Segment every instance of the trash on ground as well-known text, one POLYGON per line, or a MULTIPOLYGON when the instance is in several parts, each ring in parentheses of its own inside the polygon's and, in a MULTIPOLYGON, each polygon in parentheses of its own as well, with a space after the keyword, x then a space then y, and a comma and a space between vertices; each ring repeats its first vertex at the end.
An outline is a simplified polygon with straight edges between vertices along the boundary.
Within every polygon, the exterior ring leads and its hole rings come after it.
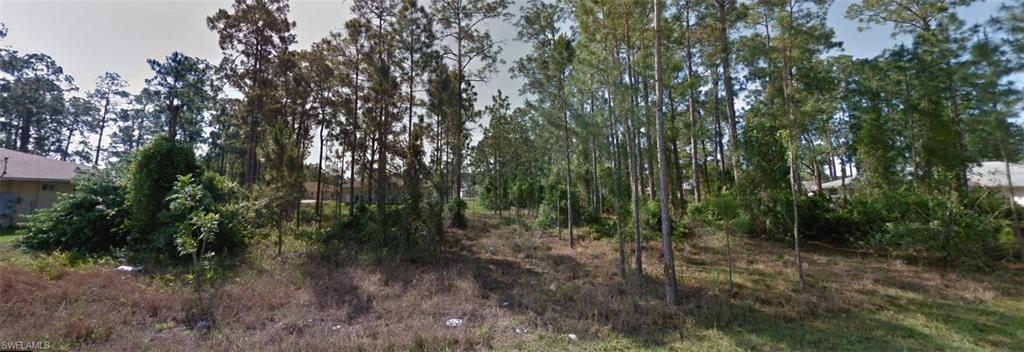
POLYGON ((453 318, 446 320, 446 325, 450 327, 457 327, 462 325, 464 321, 461 319, 453 318))
POLYGON ((578 336, 575 334, 571 333, 567 335, 569 339, 574 340, 572 341, 578 340, 578 336))
POLYGON ((509 306, 510 302, 506 301, 502 303, 501 306, 505 307, 509 306))
POLYGON ((339 325, 336 325, 331 328, 333 330, 337 330, 341 328, 343 326, 339 325))
POLYGON ((142 267, 131 266, 127 265, 121 265, 116 268, 115 271, 120 272, 138 272, 142 271, 142 267))
POLYGON ((209 320, 203 320, 196 323, 195 328, 199 330, 208 330, 212 328, 213 324, 213 322, 209 320))
POLYGON ((514 329, 515 333, 519 334, 523 334, 527 333, 527 329, 522 327, 517 327, 514 329))

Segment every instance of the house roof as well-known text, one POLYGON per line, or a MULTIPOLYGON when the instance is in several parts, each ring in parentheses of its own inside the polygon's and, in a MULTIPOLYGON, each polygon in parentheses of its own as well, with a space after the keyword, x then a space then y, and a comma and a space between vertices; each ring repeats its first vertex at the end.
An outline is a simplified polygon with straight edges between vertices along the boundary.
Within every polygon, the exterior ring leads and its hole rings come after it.
MULTIPOLYGON (((317 188, 317 182, 313 181, 304 181, 303 185, 306 192, 315 192, 317 188)), ((322 183, 321 188, 322 192, 332 192, 335 190, 335 186, 327 183, 322 183)))
MULTIPOLYGON (((842 188, 844 183, 842 178, 841 178, 827 182, 822 183, 822 189, 837 189, 842 188)), ((849 186, 856 181, 856 175, 852 176, 847 176, 845 179, 845 186, 849 186)))
MULTIPOLYGON (((973 187, 1007 187, 1006 170, 1002 161, 985 161, 971 167, 968 172, 968 184, 973 187)), ((1014 163, 1010 163, 1010 169, 1011 177, 1015 187, 1024 187, 1024 165, 1014 163)), ((842 187, 842 180, 838 179, 821 184, 823 189, 837 189, 842 187)), ((859 179, 855 176, 850 176, 845 180, 848 186, 854 183, 859 179)))
MULTIPOLYGON (((1005 166, 1003 162, 999 161, 987 161, 971 167, 968 173, 968 183, 970 186, 993 187, 1004 187, 1008 186, 1005 166)), ((1010 175, 1015 187, 1024 186, 1024 165, 1014 163, 1010 163, 1010 175)))
POLYGON ((26 180, 49 181, 61 181, 70 182, 78 172, 89 169, 89 167, 73 163, 52 159, 37 155, 3 148, 0 148, 0 171, 3 167, 2 162, 3 158, 7 158, 6 172, 1 178, 5 180, 26 180))

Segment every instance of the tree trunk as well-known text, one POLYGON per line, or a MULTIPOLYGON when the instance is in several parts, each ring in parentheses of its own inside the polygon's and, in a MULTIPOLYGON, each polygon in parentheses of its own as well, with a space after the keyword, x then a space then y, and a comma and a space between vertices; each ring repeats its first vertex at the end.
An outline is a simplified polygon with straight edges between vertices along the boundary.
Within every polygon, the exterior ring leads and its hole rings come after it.
POLYGON ((677 187, 675 194, 677 198, 677 204, 680 209, 685 209, 685 191, 681 160, 679 156, 678 137, 679 137, 678 128, 676 121, 677 112, 675 102, 671 90, 666 91, 669 108, 669 125, 674 126, 671 130, 676 132, 670 136, 673 168, 674 183, 677 187))
POLYGON ((714 118, 714 141, 716 153, 717 177, 716 184, 719 188, 715 191, 720 191, 724 183, 725 161, 725 153, 723 140, 724 136, 722 132, 721 123, 721 104, 719 92, 720 77, 716 69, 713 74, 713 78, 714 106, 713 110, 714 118))
POLYGON ((33 117, 34 113, 29 113, 24 116, 21 120, 21 124, 19 127, 19 141, 18 150, 22 152, 28 152, 31 139, 31 129, 33 121, 33 117))
POLYGON ((618 132, 618 123, 613 110, 612 97, 611 91, 612 87, 610 80, 605 75, 606 85, 606 91, 607 107, 610 119, 611 126, 612 147, 614 152, 612 154, 613 166, 615 174, 615 192, 613 196, 616 232, 616 236, 618 240, 619 258, 619 271, 620 279, 624 281, 626 278, 626 265, 625 242, 624 236, 622 228, 620 202, 621 190, 620 184, 622 179, 618 132))
POLYGON ((320 139, 319 144, 319 158, 317 168, 317 185, 316 194, 315 211, 317 218, 317 223, 320 224, 322 212, 322 183, 323 173, 324 151, 324 135, 323 133, 325 121, 322 121, 320 127, 319 135, 320 139))
POLYGON ((180 106, 172 104, 168 104, 169 119, 168 124, 168 138, 172 141, 176 139, 178 121, 181 108, 180 106))
POLYGON ((632 61, 627 48, 626 57, 627 76, 629 77, 631 90, 631 113, 627 115, 626 123, 627 139, 627 148, 629 153, 630 171, 631 197, 633 209, 635 250, 635 269, 638 280, 643 274, 642 256, 643 248, 643 240, 641 231, 640 214, 640 177, 639 162, 640 158, 636 127, 632 117, 638 111, 638 105, 635 91, 636 87, 635 78, 632 71, 632 61))
POLYGON ((661 80, 661 52, 660 33, 661 11, 660 0, 652 0, 654 8, 655 62, 655 93, 656 107, 655 114, 657 134, 657 149, 658 157, 659 189, 661 224, 666 282, 665 300, 669 303, 674 305, 676 298, 676 292, 677 288, 673 246, 671 234, 671 215, 669 209, 669 195, 667 171, 668 167, 665 146, 664 119, 662 115, 663 103, 661 80))
POLYGON ((957 144, 959 156, 960 156, 958 174, 959 181, 962 192, 966 194, 969 188, 968 183, 966 155, 967 153, 966 148, 964 128, 963 122, 960 116, 958 99, 955 87, 955 74, 952 62, 948 63, 950 71, 950 76, 948 80, 948 86, 950 105, 955 129, 957 137, 957 144))
POLYGON ((567 104, 564 98, 564 88, 559 91, 563 92, 562 104, 563 112, 563 127, 565 142, 565 156, 566 178, 566 197, 567 211, 566 215, 570 250, 574 247, 573 219, 572 202, 571 190, 572 186, 571 163, 571 156, 572 142, 569 125, 569 113, 567 104))
MULTIPOLYGON (((691 154, 691 176, 695 202, 701 202, 701 186, 700 163, 698 159, 697 134, 696 100, 695 93, 692 87, 688 91, 687 103, 689 122, 689 134, 691 154)), ((695 75, 693 67, 693 58, 691 36, 690 13, 691 9, 689 0, 685 4, 686 9, 684 15, 685 19, 684 22, 686 34, 686 38, 685 42, 686 48, 686 59, 687 80, 692 81, 695 75)))
MULTIPOLYGON (((782 74, 783 92, 786 108, 789 119, 788 141, 790 154, 789 167, 790 188, 792 200, 793 232, 796 265, 799 278, 799 285, 801 289, 805 289, 805 282, 800 250, 798 192, 800 181, 798 170, 799 155, 798 146, 797 119, 796 108, 793 96, 793 80, 790 71, 789 55, 791 50, 789 40, 791 33, 786 35, 786 43, 784 48, 783 62, 781 70, 782 74)), ((788 5, 790 15, 793 11, 794 1, 790 0, 788 5)))
POLYGON ((68 131, 68 135, 64 145, 63 150, 61 157, 62 162, 63 161, 67 161, 67 160, 70 155, 70 147, 73 137, 74 129, 69 129, 68 131))
POLYGON ((95 168, 98 164, 102 150, 102 146, 103 136, 105 131, 107 116, 109 111, 110 101, 109 97, 105 99, 103 111, 101 117, 100 126, 95 156, 93 165, 95 168))
POLYGON ((1000 141, 999 146, 1000 152, 1004 162, 1005 175, 1007 180, 1008 192, 1008 205, 1010 208, 1013 221, 1013 228, 1014 234, 1018 241, 1020 249, 1021 260, 1024 260, 1024 238, 1022 238, 1019 221, 1017 210, 1017 205, 1015 199, 1015 194, 1013 182, 1011 175, 1010 162, 1006 150, 1005 142, 1000 141))
POLYGON ((730 159, 733 177, 734 182, 739 183, 739 151, 737 145, 737 118, 735 108, 735 94, 732 75, 732 70, 731 49, 728 31, 729 0, 717 0, 719 21, 719 39, 721 42, 722 52, 720 57, 722 69, 726 101, 728 124, 728 134, 730 159))

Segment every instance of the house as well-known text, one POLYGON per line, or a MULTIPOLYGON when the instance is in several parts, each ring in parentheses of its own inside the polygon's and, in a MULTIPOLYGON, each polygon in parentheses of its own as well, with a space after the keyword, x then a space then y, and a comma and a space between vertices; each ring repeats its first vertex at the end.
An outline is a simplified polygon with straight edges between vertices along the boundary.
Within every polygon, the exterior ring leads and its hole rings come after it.
POLYGON ((8 149, 0 148, 0 226, 8 226, 18 223, 24 216, 32 213, 37 209, 50 207, 56 200, 57 194, 69 192, 73 189, 72 181, 75 175, 89 167, 81 165, 8 149))
MULTIPOLYGON (((847 192, 857 180, 856 175, 845 177, 822 183, 821 185, 822 191, 830 197, 836 197, 847 192)), ((812 190, 816 190, 816 184, 813 188, 809 188, 812 190)))
MULTIPOLYGON (((996 190, 1005 196, 1009 195, 1009 184, 1006 175, 1005 164, 1001 161, 986 161, 973 165, 967 172, 968 186, 972 188, 981 187, 996 190)), ((1024 165, 1014 163, 1010 163, 1010 174, 1013 185, 1014 202, 1024 206, 1024 165)), ((844 180, 839 179, 822 183, 822 191, 832 197, 845 193, 843 189, 844 185, 844 180)), ((848 190, 860 179, 855 176, 848 176, 845 180, 845 186, 848 190)))
MULTIPOLYGON (((304 200, 315 200, 317 195, 317 187, 318 183, 314 181, 307 181, 303 183, 304 192, 303 197, 304 200)), ((333 200, 338 198, 337 187, 324 183, 323 183, 320 188, 322 199, 327 200, 333 200)), ((343 194, 347 197, 347 189, 345 189, 343 194)))
MULTIPOLYGON (((372 186, 376 190, 377 185, 367 180, 357 179, 353 185, 346 179, 339 188, 337 184, 322 183, 321 188, 322 200, 335 200, 339 199, 344 202, 348 202, 353 191, 355 195, 352 199, 358 203, 370 203, 375 202, 375 198, 368 192, 367 187, 372 186)), ((303 192, 302 203, 315 203, 317 191, 317 181, 307 181, 303 183, 303 192)), ((387 188, 390 190, 388 202, 396 202, 401 200, 397 197, 401 194, 402 180, 393 176, 387 188)))
MULTIPOLYGON (((996 190, 1004 196, 1008 196, 1010 192, 1009 184, 1006 173, 1006 167, 1003 161, 986 161, 972 167, 968 172, 968 186, 973 188, 976 187, 982 187, 996 190)), ((1010 163, 1010 182, 1012 180, 1014 200, 1018 205, 1024 205, 1024 165, 1014 163, 1010 163)))

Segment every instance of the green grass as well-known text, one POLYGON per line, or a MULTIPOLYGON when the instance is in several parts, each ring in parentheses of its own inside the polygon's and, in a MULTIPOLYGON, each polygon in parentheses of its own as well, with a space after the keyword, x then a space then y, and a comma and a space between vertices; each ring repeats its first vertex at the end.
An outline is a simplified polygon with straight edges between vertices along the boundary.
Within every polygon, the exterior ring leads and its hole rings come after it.
POLYGON ((467 213, 485 213, 490 212, 483 206, 478 198, 465 198, 467 205, 467 213))
POLYGON ((0 263, 26 258, 26 254, 16 247, 16 242, 24 236, 14 229, 6 229, 0 233, 0 263))

